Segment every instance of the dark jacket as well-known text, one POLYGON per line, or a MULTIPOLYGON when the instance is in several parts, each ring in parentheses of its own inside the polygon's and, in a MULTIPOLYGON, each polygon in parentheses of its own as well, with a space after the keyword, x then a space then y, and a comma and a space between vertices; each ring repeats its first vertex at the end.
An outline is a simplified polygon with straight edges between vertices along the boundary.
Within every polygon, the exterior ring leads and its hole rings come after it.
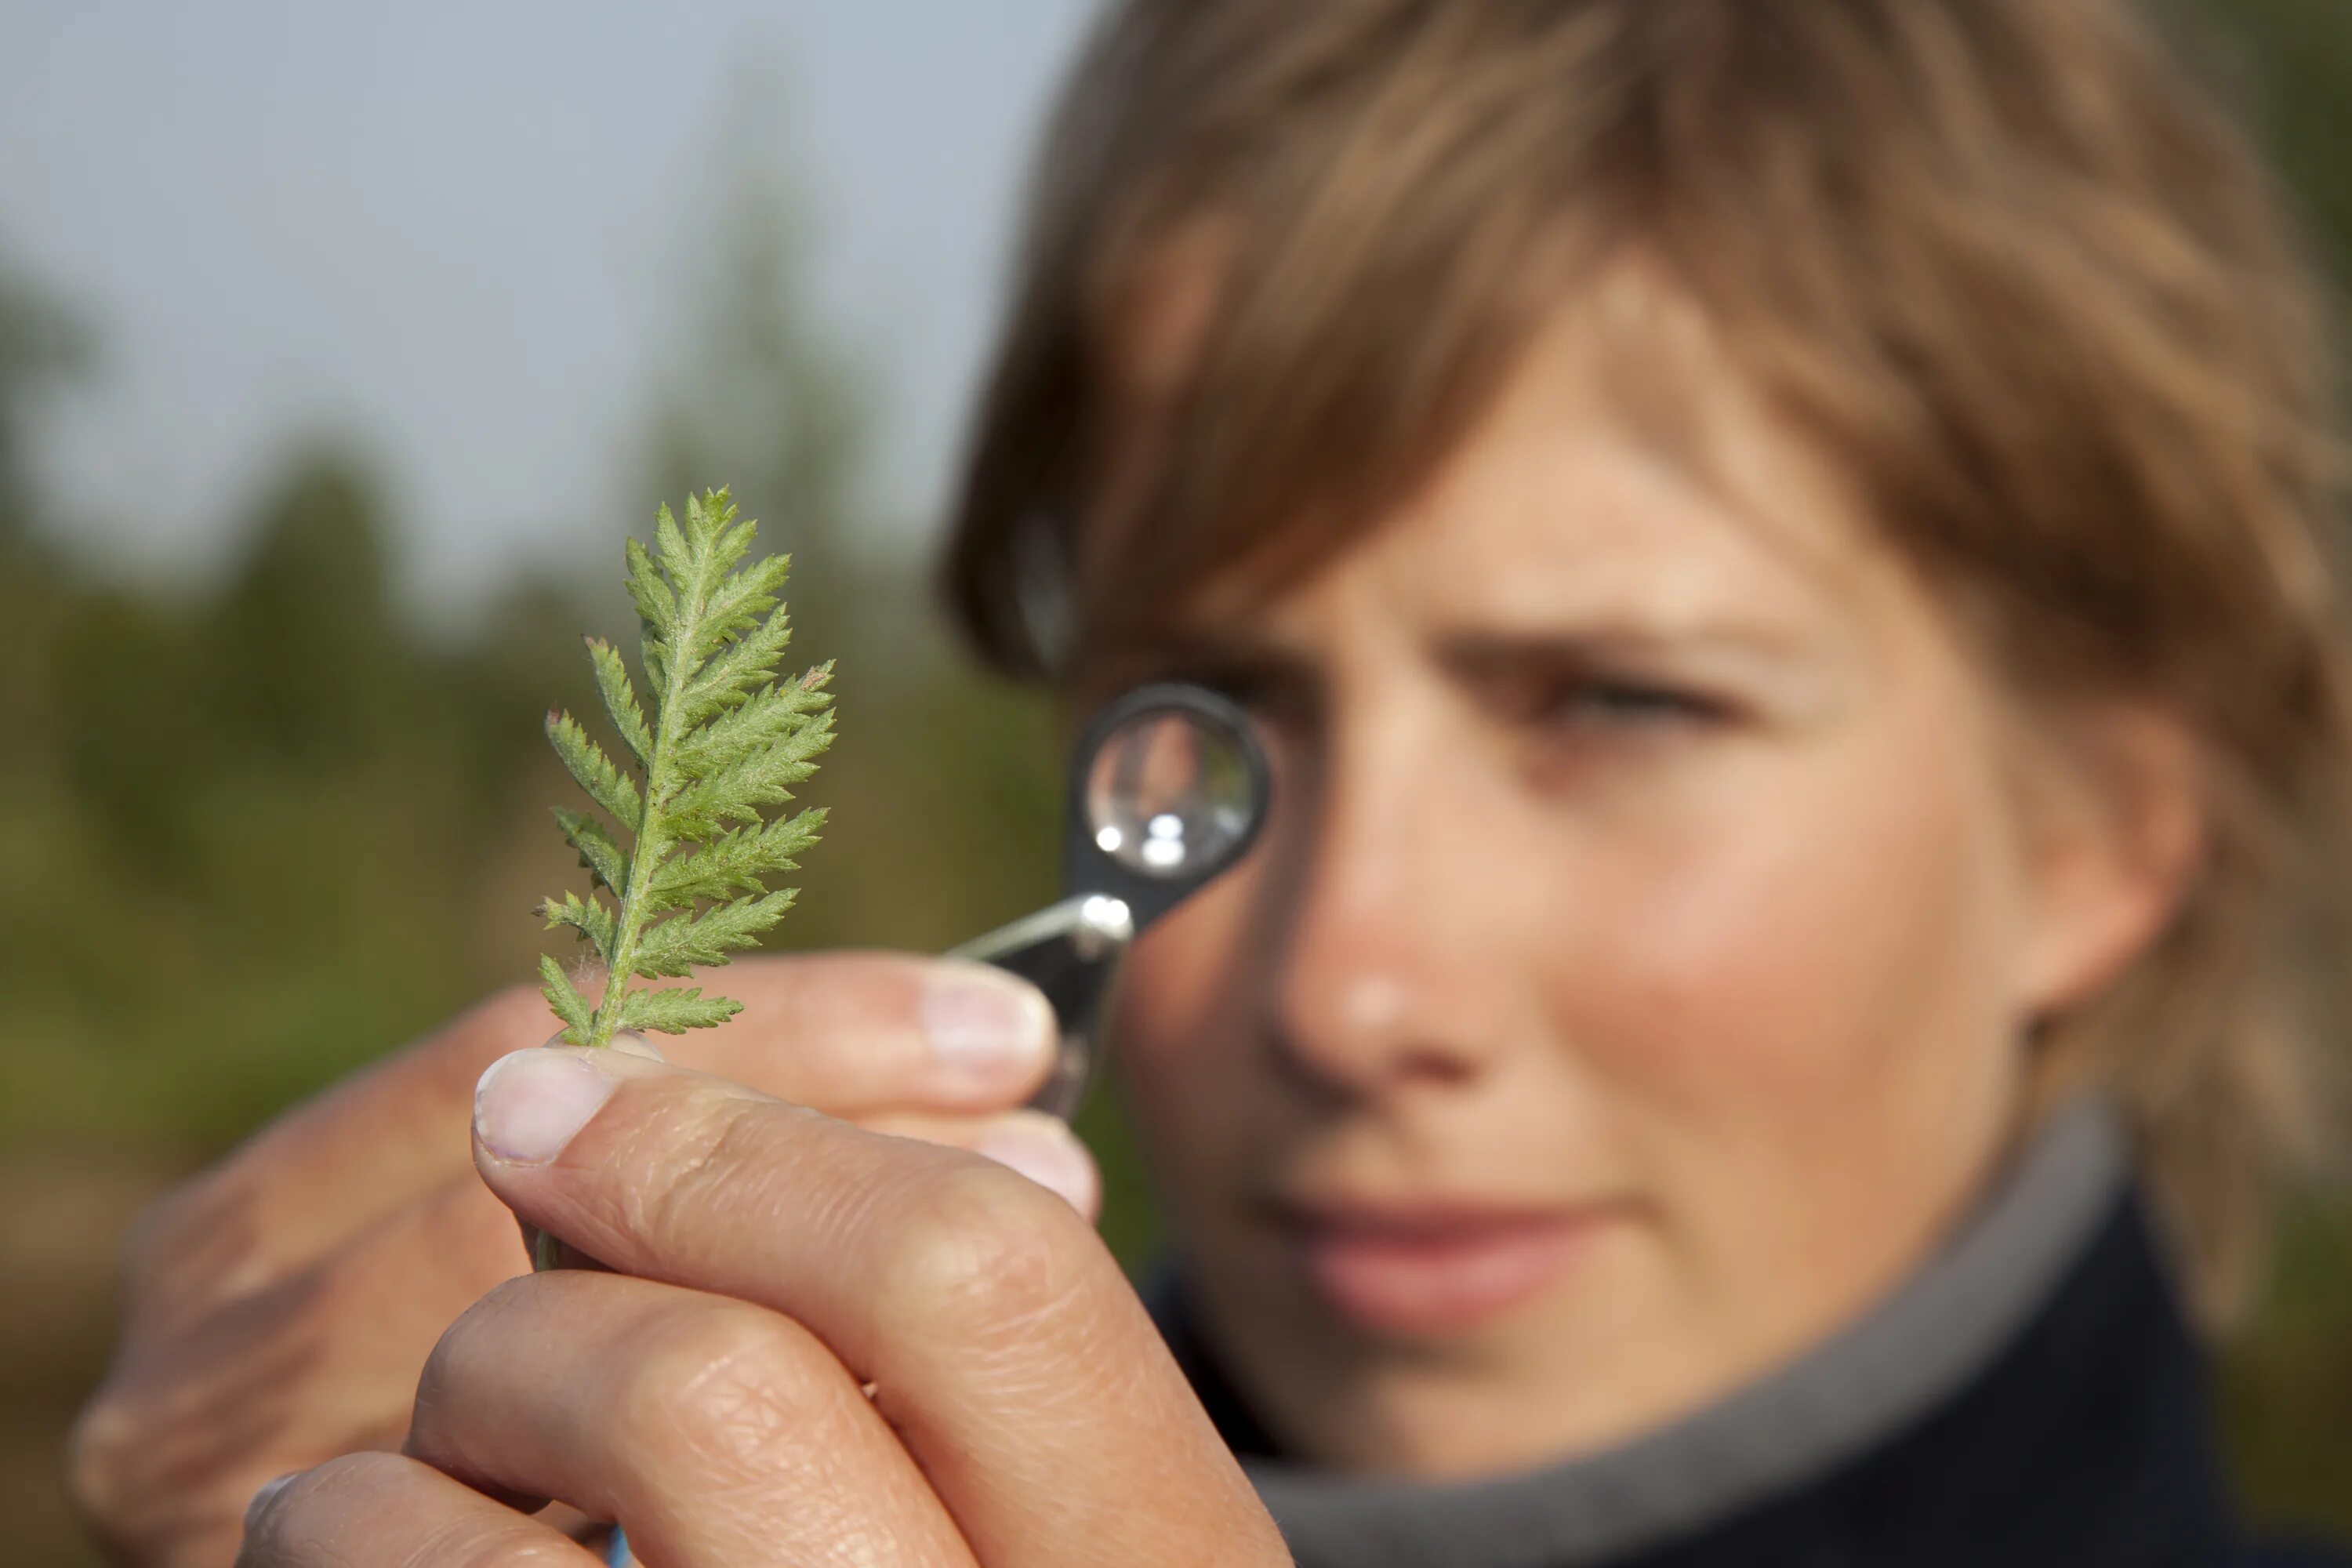
POLYGON ((2203 1354, 2186 1325, 2109 1114, 2083 1107, 2054 1123, 1952 1245, 1891 1300, 1795 1365, 1700 1414, 1611 1453, 1528 1474, 1469 1484, 1407 1485, 1326 1477, 1284 1460, 1193 1331, 1172 1276, 1157 1297, 1163 1327, 1209 1409, 1250 1470, 1304 1568, 1822 1568, 1870 1564, 2024 1568, 2113 1564, 2292 1568, 2352 1562, 2321 1551, 2251 1543, 2231 1512, 2216 1456, 2203 1354))

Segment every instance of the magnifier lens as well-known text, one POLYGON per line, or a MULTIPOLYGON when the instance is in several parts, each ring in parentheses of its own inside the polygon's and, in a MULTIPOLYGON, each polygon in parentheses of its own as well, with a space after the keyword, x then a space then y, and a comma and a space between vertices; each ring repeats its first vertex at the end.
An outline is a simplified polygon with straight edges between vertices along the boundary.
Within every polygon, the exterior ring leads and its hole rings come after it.
POLYGON ((1221 862, 1247 836, 1254 808, 1249 765, 1236 742, 1205 721, 1180 710, 1145 711, 1113 732, 1101 743, 1087 773, 1085 805, 1097 847, 1132 872, 1171 880, 1199 874, 1221 862))

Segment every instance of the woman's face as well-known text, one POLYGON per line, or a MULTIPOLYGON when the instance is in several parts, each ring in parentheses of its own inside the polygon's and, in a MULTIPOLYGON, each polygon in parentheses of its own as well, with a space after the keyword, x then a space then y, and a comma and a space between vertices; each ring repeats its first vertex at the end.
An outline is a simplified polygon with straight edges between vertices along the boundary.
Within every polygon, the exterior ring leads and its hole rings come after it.
POLYGON ((1946 622, 1828 474, 1743 395, 1667 300, 1628 284, 1559 319, 1477 429, 1423 489, 1317 574, 1271 602, 1207 594, 1163 664, 1238 683, 1264 717, 1276 767, 1275 815, 1249 860, 1150 933, 1129 969, 1119 1026, 1125 1092, 1178 1237, 1202 1322, 1260 1416, 1289 1448, 1330 1464, 1426 1476, 1494 1471, 1607 1444, 1710 1400, 1835 1329, 1914 1267, 1979 1186, 2019 1119, 2025 1020, 2086 984, 2101 957, 2089 898, 2059 895, 2021 810, 2010 725, 1946 622), (1666 364, 1688 393, 1670 422, 1653 419, 1666 364))

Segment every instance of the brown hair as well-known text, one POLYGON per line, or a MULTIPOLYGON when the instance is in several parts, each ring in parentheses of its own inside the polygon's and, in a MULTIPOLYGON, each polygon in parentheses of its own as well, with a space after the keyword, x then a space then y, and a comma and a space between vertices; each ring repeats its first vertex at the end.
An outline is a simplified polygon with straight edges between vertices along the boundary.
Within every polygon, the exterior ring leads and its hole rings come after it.
POLYGON ((1053 122, 1008 325, 975 431, 949 564, 952 602, 982 651, 1009 670, 1045 672, 1039 608, 1069 605, 1075 658, 1238 562, 1297 572, 1343 543, 1439 460, 1496 389, 1538 321, 1606 254, 1635 253, 1695 302, 1755 385, 1859 483, 1875 521, 2025 692, 2132 693, 2183 717, 2203 746, 2213 843, 2201 880, 2156 952, 2037 1044, 2045 1094, 2089 1079, 2119 1095, 2208 1307, 2233 1295, 2258 1247, 2269 1178, 2310 1091, 2284 1004, 2291 869, 2341 809, 2347 657, 2323 542, 2338 481, 2327 313, 2282 203, 2243 136, 2126 0, 1127 0, 1098 28, 1053 122), (1150 491, 1116 531, 1078 531, 1118 425, 1117 334, 1160 257, 1212 236, 1216 296, 1157 431, 1150 491))

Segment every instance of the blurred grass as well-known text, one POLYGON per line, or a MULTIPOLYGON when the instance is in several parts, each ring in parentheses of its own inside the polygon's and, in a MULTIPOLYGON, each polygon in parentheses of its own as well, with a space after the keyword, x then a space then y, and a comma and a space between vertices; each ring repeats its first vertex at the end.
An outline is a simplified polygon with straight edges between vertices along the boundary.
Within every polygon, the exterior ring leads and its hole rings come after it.
MULTIPOLYGON (((807 315, 807 226, 770 171, 754 170, 680 335, 688 349, 647 423, 642 489, 582 526, 579 576, 516 584, 471 633, 428 637, 396 599, 398 519, 363 457, 345 449, 297 449, 246 508, 240 557, 218 585, 178 595, 128 591, 63 546, 73 515, 28 484, 24 456, 39 403, 86 360, 92 335, 0 272, 0 962, 14 1026, 0 1040, 0 1176, 19 1197, 0 1220, 0 1262, 13 1280, 0 1316, 0 1507, 17 1563, 87 1563, 55 1486, 58 1436, 109 1342, 110 1253, 137 1201, 283 1107, 530 970, 546 940, 530 909, 576 874, 546 815, 567 788, 538 734, 547 703, 590 701, 579 633, 630 634, 615 584, 619 537, 645 528, 655 497, 724 481, 795 561, 796 659, 837 658, 842 739, 808 794, 833 814, 782 945, 942 948, 1053 896, 1058 745, 1055 717, 1034 698, 985 683, 958 664, 929 607, 921 576, 861 490, 876 456, 863 361, 807 315)), ((2274 1289, 2226 1365, 2221 1395, 2242 1486, 2258 1512, 2352 1531, 2352 1196, 2322 1191, 2299 1201, 2284 1233, 2274 1289)), ((2341 155, 2352 106, 2352 7, 2335 0, 2202 0, 2224 52, 2208 62, 2252 101, 2336 258, 2352 257, 2352 174, 2341 155)), ((1149 1253, 1154 1222, 1114 1108, 1098 1101, 1082 1121, 1107 1167, 1109 1238, 1130 1263, 1149 1253)))

